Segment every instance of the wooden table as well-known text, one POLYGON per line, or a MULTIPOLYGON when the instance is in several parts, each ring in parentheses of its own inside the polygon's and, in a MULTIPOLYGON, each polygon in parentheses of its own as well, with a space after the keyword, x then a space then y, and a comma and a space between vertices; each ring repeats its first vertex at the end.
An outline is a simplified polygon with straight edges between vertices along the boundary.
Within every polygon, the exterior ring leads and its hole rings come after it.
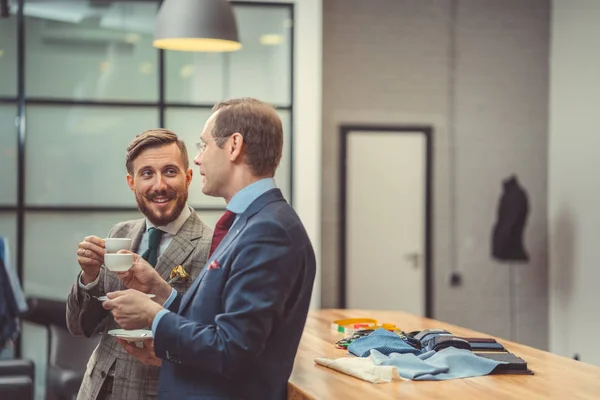
POLYGON ((509 351, 524 359, 535 375, 491 375, 480 377, 442 381, 413 381, 400 379, 387 383, 373 384, 315 364, 314 359, 318 357, 336 358, 348 356, 347 352, 335 348, 334 343, 345 335, 330 330, 331 321, 338 319, 357 317, 368 317, 377 319, 381 323, 394 323, 406 332, 435 328, 443 328, 459 336, 474 337, 491 337, 484 334, 449 324, 400 312, 345 310, 317 310, 310 313, 297 354, 288 389, 288 399, 361 399, 462 399, 500 399, 504 400, 557 399, 562 400, 583 399, 600 400, 600 368, 523 345, 497 338, 509 351))

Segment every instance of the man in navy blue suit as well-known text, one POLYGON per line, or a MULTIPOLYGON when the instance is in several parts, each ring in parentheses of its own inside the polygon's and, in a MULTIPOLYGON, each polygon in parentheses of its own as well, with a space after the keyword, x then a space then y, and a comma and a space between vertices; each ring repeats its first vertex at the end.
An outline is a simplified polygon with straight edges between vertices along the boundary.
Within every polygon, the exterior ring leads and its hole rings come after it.
POLYGON ((283 134, 281 121, 273 107, 255 99, 245 98, 226 101, 216 105, 202 132, 199 153, 195 159, 203 179, 203 193, 224 198, 227 204, 225 213, 216 226, 211 251, 205 268, 185 295, 178 295, 144 260, 136 255, 134 266, 120 277, 129 289, 108 294, 109 300, 102 305, 111 310, 117 322, 124 329, 152 328, 154 342, 147 341, 143 349, 122 342, 123 346, 142 362, 161 366, 158 399, 284 399, 287 395, 287 384, 306 319, 315 275, 316 266, 314 251, 301 221, 276 187, 273 177, 282 155, 283 134), (141 292, 157 294, 153 301, 141 292))

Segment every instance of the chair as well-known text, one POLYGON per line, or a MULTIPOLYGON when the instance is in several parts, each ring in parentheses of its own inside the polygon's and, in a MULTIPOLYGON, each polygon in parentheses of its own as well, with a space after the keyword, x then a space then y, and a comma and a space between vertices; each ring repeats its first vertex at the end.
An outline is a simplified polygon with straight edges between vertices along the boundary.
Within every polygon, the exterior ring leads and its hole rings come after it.
POLYGON ((0 398, 19 400, 33 400, 34 396, 34 389, 33 385, 35 374, 35 367, 33 361, 24 359, 6 359, 0 361, 0 398))
POLYGON ((5 360, 0 360, 0 377, 14 376, 19 375, 26 376, 33 380, 35 375, 35 366, 32 360, 24 359, 7 359, 5 360))
POLYGON ((32 379, 26 376, 6 376, 0 377, 0 398, 14 400, 33 400, 33 396, 34 392, 32 379))
POLYGON ((0 398, 15 400, 33 400, 34 390, 35 365, 32 360, 20 359, 12 359, 12 352, 7 351, 6 345, 12 342, 19 335, 19 317, 28 310, 19 281, 13 269, 9 267, 9 261, 8 246, 4 237, 0 237, 0 398))
POLYGON ((100 340, 100 335, 96 335, 90 338, 72 336, 66 326, 66 301, 47 299, 32 297, 27 299, 30 311, 24 316, 23 320, 46 327, 48 336, 47 387, 47 400, 70 400, 76 397, 85 372, 87 361, 100 340))

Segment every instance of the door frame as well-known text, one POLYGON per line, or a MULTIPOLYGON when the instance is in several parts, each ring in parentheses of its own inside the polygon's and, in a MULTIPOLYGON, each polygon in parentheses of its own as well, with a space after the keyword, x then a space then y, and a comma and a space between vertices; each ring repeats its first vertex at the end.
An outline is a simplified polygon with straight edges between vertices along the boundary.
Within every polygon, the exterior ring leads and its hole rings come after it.
POLYGON ((347 208, 346 194, 347 184, 347 153, 348 137, 351 132, 378 132, 394 134, 421 133, 425 136, 425 203, 425 235, 424 239, 425 247, 425 286, 424 290, 425 296, 425 317, 433 318, 433 295, 432 230, 432 200, 433 154, 432 147, 433 127, 425 125, 364 125, 340 125, 339 129, 341 145, 339 163, 339 197, 340 201, 339 214, 339 260, 338 283, 338 306, 346 309, 346 285, 347 281, 346 266, 346 232, 347 228, 345 219, 347 208))

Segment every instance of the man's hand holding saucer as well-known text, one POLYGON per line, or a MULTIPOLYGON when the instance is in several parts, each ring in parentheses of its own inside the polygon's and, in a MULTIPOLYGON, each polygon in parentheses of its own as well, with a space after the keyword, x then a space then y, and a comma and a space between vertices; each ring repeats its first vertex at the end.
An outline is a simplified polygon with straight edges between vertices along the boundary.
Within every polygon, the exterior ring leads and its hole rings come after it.
POLYGON ((162 305, 152 300, 142 292, 132 289, 107 293, 108 300, 102 303, 103 308, 111 311, 116 322, 124 329, 130 330, 135 329, 142 329, 150 327, 157 313, 163 309, 162 305))

